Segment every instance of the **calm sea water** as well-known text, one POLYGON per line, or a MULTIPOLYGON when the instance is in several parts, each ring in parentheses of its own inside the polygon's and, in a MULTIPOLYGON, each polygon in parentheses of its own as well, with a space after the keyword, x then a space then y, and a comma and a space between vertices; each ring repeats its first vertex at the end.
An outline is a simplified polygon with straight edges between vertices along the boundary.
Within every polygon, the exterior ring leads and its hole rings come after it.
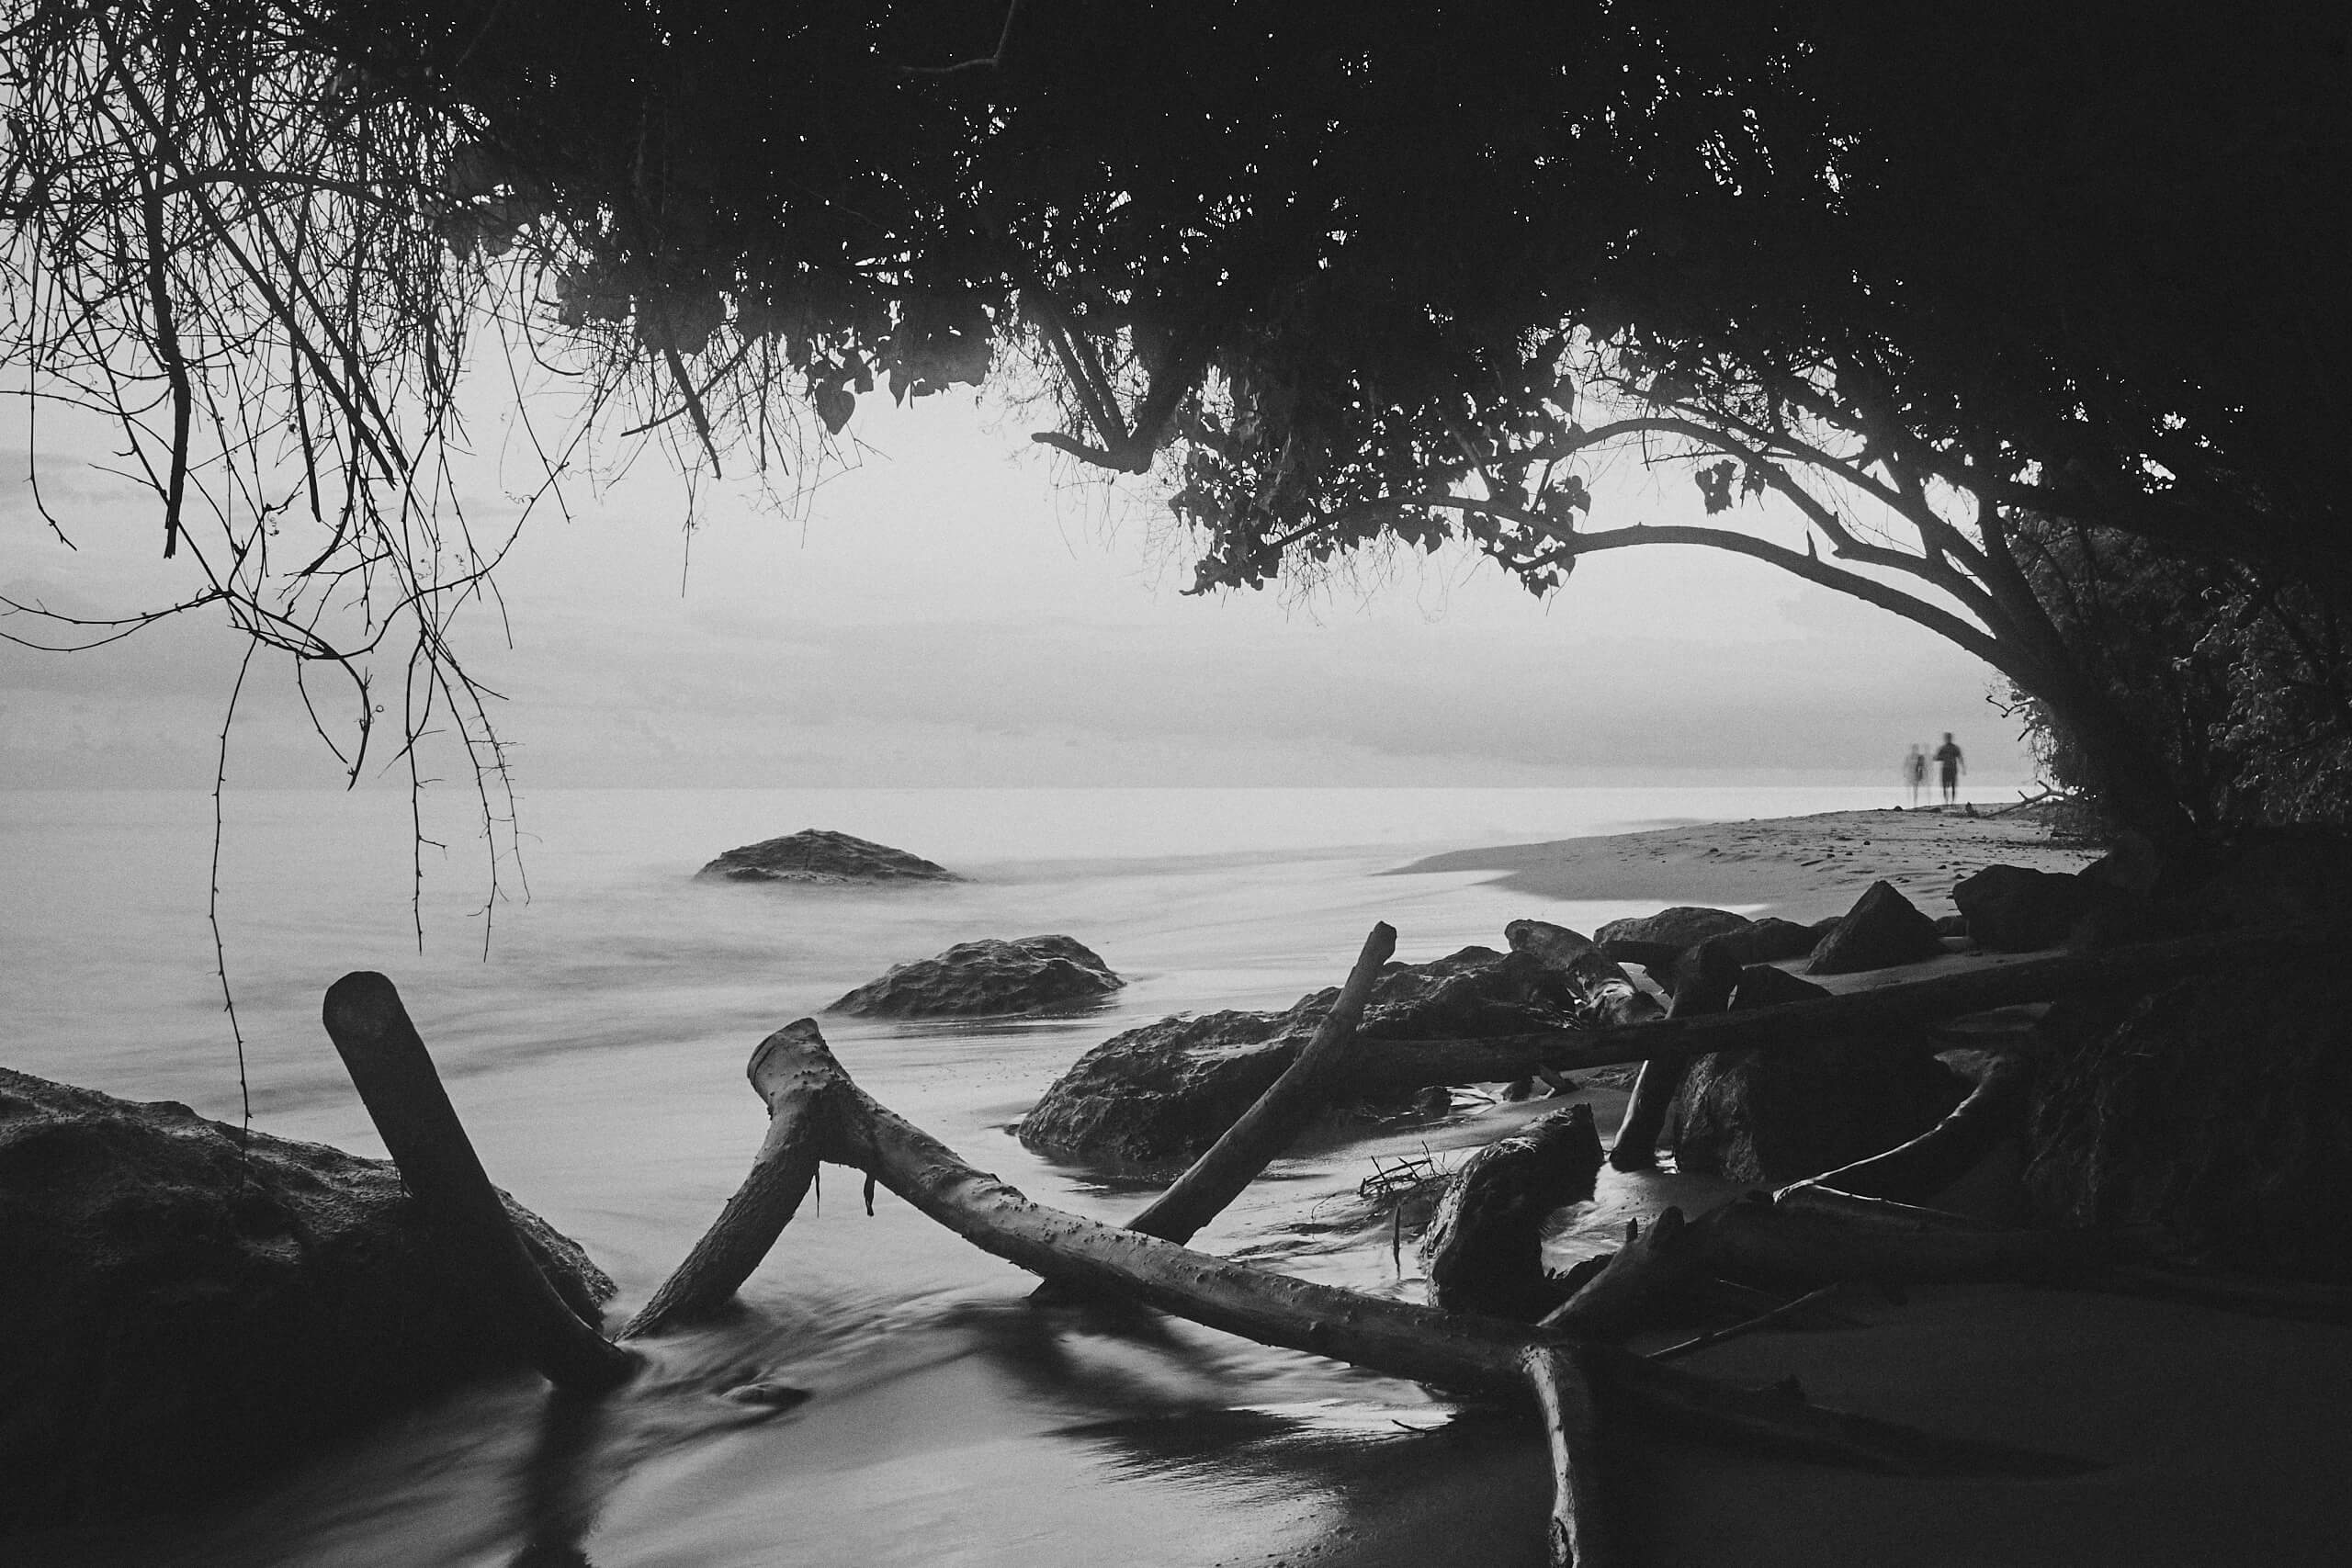
MULTIPOLYGON (((1644 905, 1547 901, 1487 886, 1483 874, 1379 874, 1431 852, 1714 819, 1890 805, 1891 789, 1147 790, 557 792, 521 801, 521 863, 499 860, 445 795, 416 850, 404 795, 236 792, 226 796, 219 878, 221 937, 260 1129, 383 1153, 316 1020, 322 990, 347 969, 381 969, 396 979, 494 1179, 581 1242, 620 1281, 622 1315, 659 1283, 742 1176, 764 1122, 741 1072, 758 1039, 890 966, 977 936, 1064 932, 1088 943, 1132 982, 1104 1011, 1012 1027, 825 1021, 838 1055, 871 1093, 1043 1201, 1116 1220, 1148 1195, 1031 1156, 1006 1131, 1069 1061, 1116 1031, 1177 1011, 1283 1005, 1341 977, 1374 919, 1396 925, 1408 961, 1500 941, 1506 920, 1532 913, 1584 929, 1644 905), (696 884, 690 873, 722 848, 814 826, 908 848, 970 876, 959 886, 864 891, 696 884), (412 854, 424 866, 421 907, 410 907, 412 854)), ((870 1220, 841 1178, 746 1287, 741 1318, 662 1343, 660 1368, 560 1465, 544 1460, 541 1388, 523 1374, 457 1391, 197 1525, 34 1543, 60 1562, 501 1564, 550 1535, 601 1564, 1216 1562, 1261 1557, 1345 1516, 1349 1491, 1399 1428, 1442 1416, 1422 1390, 1180 1326, 1157 1345, 1044 1321, 1020 1303, 1031 1281, 885 1198, 870 1220), (713 1393, 753 1369, 817 1393, 790 1415, 755 1419, 713 1393)), ((6 1065, 141 1100, 175 1099, 233 1122, 242 1099, 209 924, 212 802, 202 795, 0 793, 0 1015, 9 1021, 6 1065)), ((1285 1160, 1200 1242, 1339 1283, 1417 1294, 1384 1235, 1318 1233, 1300 1217, 1341 1207, 1374 1157, 1482 1142, 1495 1125, 1473 1106, 1453 1120, 1285 1160)))

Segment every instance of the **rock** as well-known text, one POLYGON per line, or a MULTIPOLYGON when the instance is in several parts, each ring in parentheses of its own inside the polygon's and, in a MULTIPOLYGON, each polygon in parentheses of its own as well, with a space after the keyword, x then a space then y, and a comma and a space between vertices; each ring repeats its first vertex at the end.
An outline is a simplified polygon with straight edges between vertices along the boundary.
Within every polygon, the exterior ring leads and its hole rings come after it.
POLYGON ((1006 1015, 1096 1003, 1126 984, 1095 953, 1069 936, 1048 935, 1011 940, 985 939, 956 945, 933 958, 900 964, 839 998, 826 1010, 869 1016, 923 1017, 1006 1015))
POLYGON ((1942 938, 1966 938, 1970 934, 1966 917, 1955 914, 1936 918, 1934 923, 1937 933, 1942 938))
POLYGON ((727 851, 697 872, 698 878, 752 882, 783 882, 819 885, 839 885, 963 881, 956 874, 908 852, 834 831, 813 829, 727 851))
MULTIPOLYGON (((1090 1051, 1052 1084, 1017 1129, 1023 1144, 1046 1155, 1151 1172, 1182 1166, 1206 1149, 1287 1067, 1338 998, 1337 987, 1306 996, 1285 1012, 1223 1011, 1198 1017, 1172 1017, 1118 1034, 1090 1051)), ((1577 1022, 1578 1003, 1566 978, 1528 953, 1502 953, 1476 946, 1427 964, 1388 964, 1374 987, 1359 1032, 1392 1038, 1452 1038, 1526 1032, 1577 1022)))
POLYGON ((2192 1257, 2217 1267, 2352 1285, 2352 974, 2329 964, 2271 964, 2183 979, 2133 1002, 2063 1001, 2051 1007, 2041 1030, 2048 1055, 2038 1082, 2028 1140, 2034 1156, 2024 1175, 2039 1224, 2059 1225, 2162 1224, 2192 1257))
POLYGON ((1936 957, 1944 952, 1932 922, 1889 883, 1882 880, 1874 883, 1814 950, 1806 973, 1827 975, 1859 972, 1936 957))
POLYGON ((2096 887, 2079 876, 1996 863, 1957 882, 1951 897, 1965 921, 1967 932, 1980 948, 1998 952, 2020 953, 2057 947, 2065 942, 2072 929, 2091 910, 2096 887))
POLYGON ((1767 964, 1806 955, 1817 945, 1822 933, 1815 929, 1769 915, 1750 922, 1746 929, 1730 933, 1724 938, 1727 953, 1743 964, 1767 964))
MULTIPOLYGON (((1920 1042, 1844 1042, 1717 1053, 1696 1061, 1677 1097, 1671 1142, 1679 1169, 1774 1187, 1800 1180, 1894 1147, 1934 1126, 1966 1093, 1966 1081, 1937 1059, 1930 1043, 1920 1042)), ((1782 973, 1769 969, 1750 969, 1749 976, 1782 973)), ((1782 974, 1794 986, 1807 983, 1782 974)))
POLYGON ((1701 907, 1672 907, 1653 915, 1623 919, 1608 922, 1596 930, 1593 941, 1601 947, 1617 941, 1660 943, 1682 952, 1713 936, 1746 931, 1752 923, 1747 918, 1730 911, 1701 907))
POLYGON ((1818 998, 1832 994, 1826 988, 1781 969, 1765 964, 1744 968, 1734 988, 1728 1010, 1747 1010, 1754 1008, 1818 998))
MULTIPOLYGON (((191 1506, 483 1370, 521 1361, 483 1327, 428 1247, 395 1168, 325 1146, 238 1132, 173 1103, 138 1104, 0 1068, 0 1253, 7 1273, 0 1310, 0 1531, 108 1519, 191 1506)), ((508 1200, 527 1247, 564 1299, 591 1322, 614 1286, 575 1246, 508 1200)))

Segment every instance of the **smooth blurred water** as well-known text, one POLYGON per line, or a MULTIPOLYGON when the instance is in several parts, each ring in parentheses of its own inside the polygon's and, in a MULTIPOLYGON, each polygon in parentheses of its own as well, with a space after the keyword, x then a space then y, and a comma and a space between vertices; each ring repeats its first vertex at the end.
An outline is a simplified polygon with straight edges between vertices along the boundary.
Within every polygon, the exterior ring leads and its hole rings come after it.
MULTIPOLYGON (((1535 913, 1579 928, 1659 904, 1551 902, 1487 886, 1480 874, 1378 874, 1426 852, 1657 825, 1889 804, 1887 790, 1145 790, 560 792, 520 802, 521 864, 502 862, 485 951, 489 855, 477 829, 436 795, 419 908, 410 908, 413 827, 401 795, 232 791, 223 801, 220 924, 259 1128, 382 1154, 316 1020, 325 986, 356 967, 394 976, 495 1179, 580 1241, 621 1283, 620 1314, 648 1295, 741 1179, 764 1122, 741 1072, 758 1039, 889 967, 969 938, 1061 932, 1091 945, 1131 983, 1105 1010, 1045 1021, 967 1026, 824 1020, 840 1059, 874 1095, 1044 1201, 1117 1219, 1145 1195, 1027 1153, 1006 1130, 1070 1060, 1115 1032, 1176 1011, 1283 1006, 1342 976, 1374 920, 1396 925, 1407 961, 1500 942, 1506 920, 1535 913), (860 890, 696 883, 691 873, 721 849, 814 826, 907 848, 971 877, 956 885, 860 890)), ((537 1384, 522 1376, 460 1390, 198 1527, 44 1543, 55 1561, 321 1563, 507 1562, 549 1508, 588 1520, 600 1564, 875 1562, 1210 1563, 1314 1524, 1340 1481, 1317 1482, 1316 1455, 1346 1454, 1429 1403, 1421 1390, 1179 1326, 1159 1347, 1040 1323, 1019 1304, 1031 1281, 885 1198, 870 1221, 839 1173, 743 1292, 751 1312, 735 1324, 664 1342, 664 1366, 566 1466, 547 1466, 537 1384), (791 1416, 757 1420, 708 1396, 714 1380, 752 1367, 819 1391, 791 1416)), ((0 793, 0 1002, 9 1066, 140 1100, 175 1099, 233 1122, 240 1090, 206 913, 213 804, 202 795, 0 793)), ((1200 1242, 1213 1250, 1273 1247, 1281 1266, 1362 1288, 1412 1291, 1379 1237, 1297 1244, 1298 1216, 1351 1192, 1374 1155, 1480 1141, 1476 1118, 1285 1160, 1200 1242)))

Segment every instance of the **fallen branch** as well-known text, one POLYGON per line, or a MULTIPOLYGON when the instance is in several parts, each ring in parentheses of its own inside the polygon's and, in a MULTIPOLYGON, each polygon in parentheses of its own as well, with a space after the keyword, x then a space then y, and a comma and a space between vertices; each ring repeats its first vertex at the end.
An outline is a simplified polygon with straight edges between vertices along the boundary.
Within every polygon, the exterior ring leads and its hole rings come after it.
POLYGON ((1816 1189, 1922 1205, 1978 1165, 2003 1139, 2023 1134, 2033 1074, 2031 1060, 2019 1053, 1995 1057, 1971 1093, 1928 1132, 1893 1149, 1792 1185, 1779 1195, 1785 1200, 1802 1189, 1816 1189))
POLYGON ((1599 1480, 1600 1443, 1593 1390, 1577 1349, 1543 1345, 1526 1351, 1522 1363, 1541 1412, 1554 1466, 1555 1494, 1548 1534, 1553 1568, 1603 1568, 1612 1558, 1606 1549, 1599 1480))
POLYGON ((673 1324, 702 1316, 728 1302, 775 1244, 814 1179, 820 1163, 818 1118, 830 1080, 801 1052, 773 1048, 781 1033, 753 1051, 746 1076, 770 1109, 769 1130, 743 1183, 727 1203, 718 1219, 616 1337, 624 1340, 655 1335, 673 1324))
POLYGON ((634 1375, 638 1358, 610 1342, 563 1302, 527 1254, 447 1098, 429 1055, 389 977, 374 972, 354 972, 338 980, 325 994, 322 1020, 427 1226, 447 1254, 452 1276, 474 1300, 492 1332, 512 1337, 537 1370, 560 1388, 593 1392, 612 1387, 634 1375))
POLYGON ((1705 1054, 1721 1050, 1777 1048, 1812 1042, 1881 1035, 1934 1021, 2085 990, 2130 987, 2244 963, 2250 958, 2343 946, 2348 939, 2339 928, 2304 926, 2231 932, 1984 966, 1914 981, 1736 1012, 1593 1029, 1562 1029, 1476 1038, 1405 1040, 1362 1032, 1353 1057, 1351 1078, 1366 1093, 1399 1091, 1430 1085, 1516 1080, 1541 1068, 1566 1072, 1645 1060, 1668 1053, 1705 1054))
MULTIPOLYGON (((920 1211, 984 1250, 1046 1278, 1068 1282, 1089 1293, 1114 1293, 1258 1342, 1291 1348, 1472 1395, 1521 1403, 1529 1397, 1523 1359, 1528 1349, 1563 1342, 1530 1325, 1436 1310, 1266 1272, 1035 1203, 999 1179, 974 1169, 941 1143, 866 1096, 831 1057, 813 1020, 801 1020, 771 1036, 759 1052, 797 1055, 806 1072, 823 1082, 820 1157, 864 1170, 920 1211)), ((2060 1475, 2093 1468, 2085 1461, 1996 1444, 1929 1435, 1899 1425, 1811 1406, 1775 1391, 1743 1389, 1661 1367, 1611 1347, 1578 1346, 1587 1372, 1630 1421, 1680 1434, 1761 1445, 1774 1451, 1897 1473, 2060 1475)))
POLYGON ((1649 1359, 1660 1361, 1677 1359, 1723 1342, 1758 1331, 1786 1319, 1826 1300, 1842 1287, 1834 1281, 1744 1321, 1698 1336, 1651 1353, 1649 1359))
POLYGON ((1337 999, 1304 1049, 1239 1119, 1153 1202, 1128 1222, 1128 1229, 1181 1244, 1189 1240, 1229 1204, 1328 1105, 1363 1012, 1380 971, 1396 949, 1396 931, 1384 921, 1374 926, 1337 999))

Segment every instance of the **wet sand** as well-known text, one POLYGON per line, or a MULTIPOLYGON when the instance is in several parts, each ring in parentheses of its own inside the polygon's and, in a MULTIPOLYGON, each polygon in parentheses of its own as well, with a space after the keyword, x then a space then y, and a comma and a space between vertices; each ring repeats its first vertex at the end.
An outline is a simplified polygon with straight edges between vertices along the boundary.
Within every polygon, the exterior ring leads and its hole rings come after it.
MULTIPOLYGON (((2066 1481, 1929 1480, 1865 1474, 1628 1434, 1611 1435, 1611 1495, 1626 1562, 1707 1568, 1911 1564, 1992 1565, 2314 1564, 2352 1562, 2352 1523, 2342 1505, 2352 1465, 2342 1413, 2352 1406, 2352 1329, 2095 1294, 1988 1285, 1912 1289, 1901 1302, 1857 1286, 1838 1300, 1856 1326, 1756 1334, 1690 1356, 1690 1369, 1755 1384, 1793 1376, 1815 1401, 1944 1432, 2030 1446, 2096 1461, 2102 1468, 2066 1481)), ((1951 881, 1989 863, 2070 871, 2096 852, 2050 844, 2029 820, 1885 810, 1664 829, 1612 837, 1470 851, 1419 862, 1403 872, 1495 870, 1505 885, 1536 896, 1740 906, 1806 921, 1840 911, 1873 879, 1891 880, 1930 914, 1948 913, 1951 881)), ((1300 1562, 1373 1568, 1421 1563, 1540 1564, 1550 1482, 1539 1444, 1500 1417, 1424 1435, 1383 1455, 1352 1489, 1350 1518, 1300 1562)), ((1589 1252, 1625 1213, 1708 1203, 1720 1186, 1669 1175, 1605 1179, 1599 1202, 1573 1219, 1561 1256, 1589 1252)), ((1656 1335, 1634 1345, 1655 1349, 1677 1336, 1656 1335)))

